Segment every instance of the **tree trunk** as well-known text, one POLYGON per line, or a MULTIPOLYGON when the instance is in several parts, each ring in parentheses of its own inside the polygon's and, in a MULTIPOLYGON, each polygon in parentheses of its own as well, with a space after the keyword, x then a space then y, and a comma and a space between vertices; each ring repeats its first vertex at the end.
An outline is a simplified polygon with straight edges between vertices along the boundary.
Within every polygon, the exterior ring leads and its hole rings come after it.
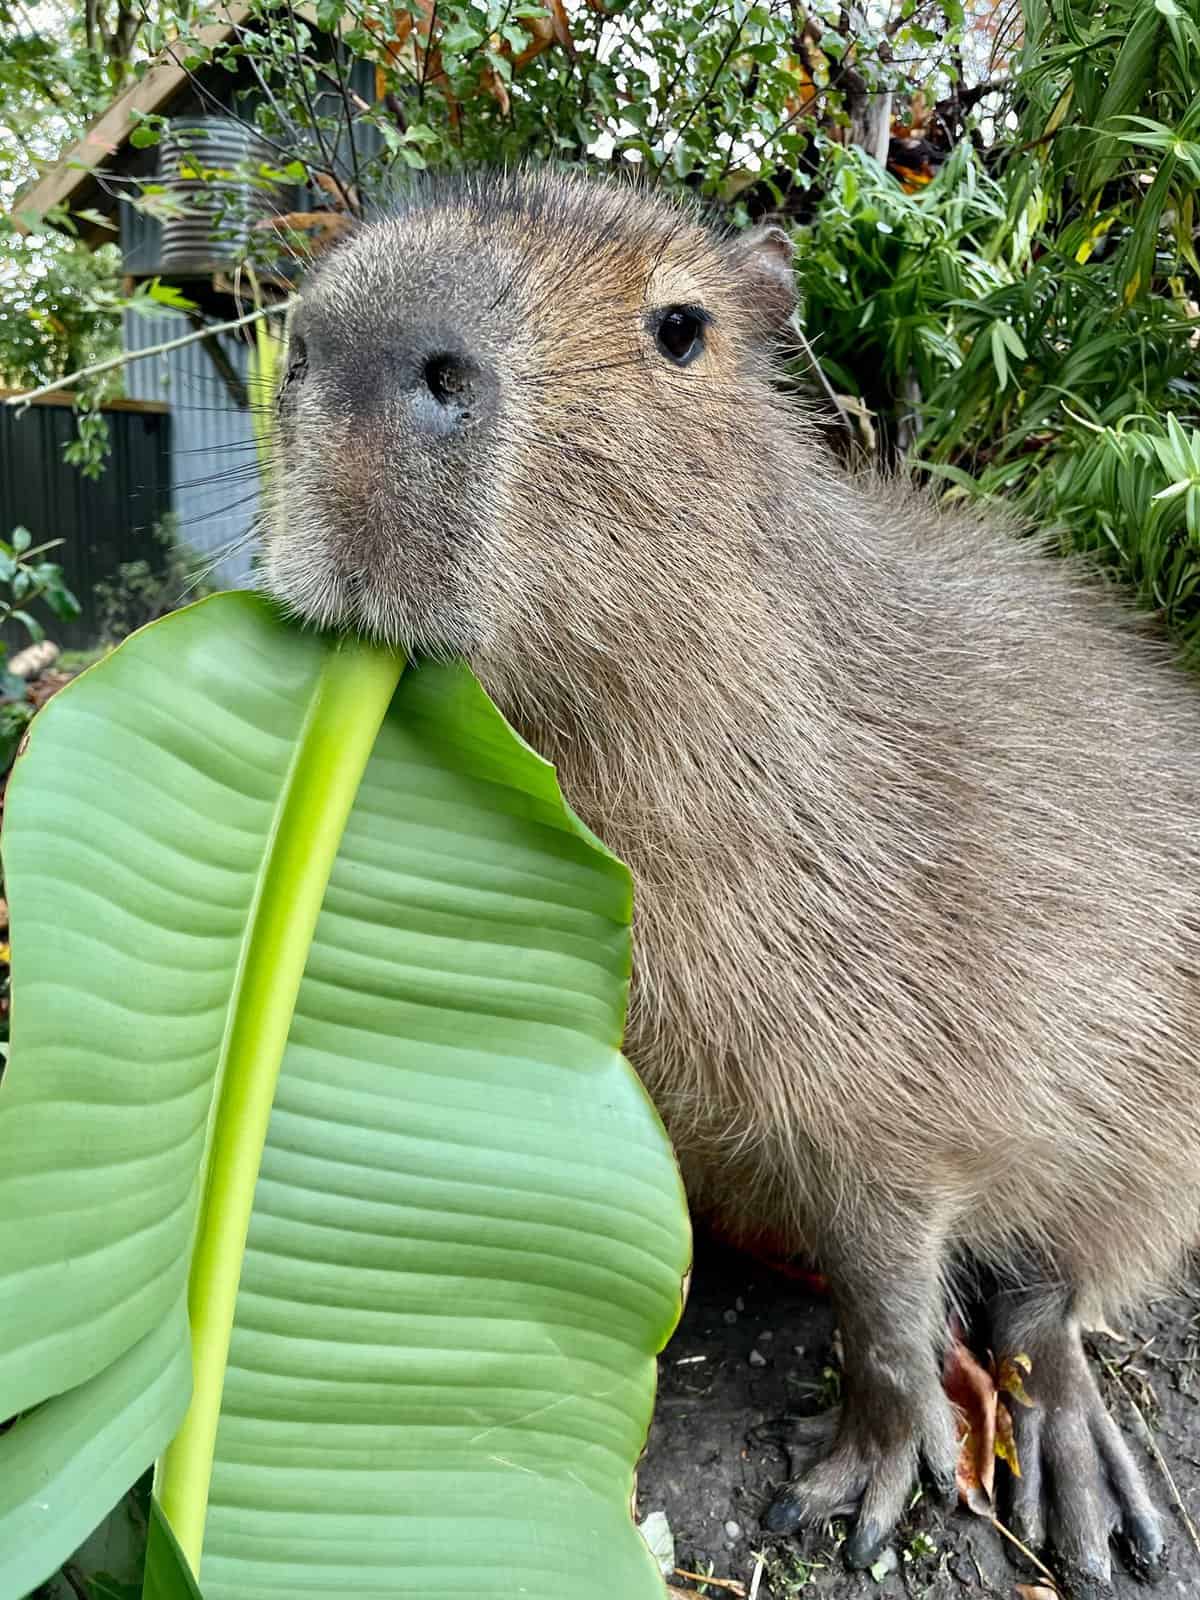
POLYGON ((873 93, 869 91, 861 74, 852 68, 846 75, 847 108, 850 118, 850 140, 864 149, 881 165, 885 166, 887 161, 892 115, 892 92, 880 90, 873 93))

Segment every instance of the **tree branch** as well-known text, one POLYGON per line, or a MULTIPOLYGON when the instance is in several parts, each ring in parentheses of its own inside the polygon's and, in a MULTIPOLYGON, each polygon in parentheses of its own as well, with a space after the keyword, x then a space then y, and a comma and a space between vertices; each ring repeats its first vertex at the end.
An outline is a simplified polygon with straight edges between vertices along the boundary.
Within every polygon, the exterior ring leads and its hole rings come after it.
POLYGON ((184 314, 200 336, 200 341, 233 403, 239 409, 248 409, 249 399, 246 386, 217 337, 198 313, 192 312, 184 314))
POLYGON ((141 20, 131 0, 120 0, 116 23, 111 42, 111 58, 119 79, 123 81, 127 73, 140 26, 141 20))
POLYGON ((919 5, 910 16, 904 16, 903 11, 888 19, 883 31, 888 38, 894 37, 903 27, 917 23, 926 8, 919 5))
MULTIPOLYGON (((714 72, 700 97, 696 100, 677 130, 676 143, 680 141, 698 114, 706 105, 725 71, 741 39, 745 26, 748 11, 736 25, 714 72)), ((660 181, 670 155, 665 153, 657 168, 654 179, 654 187, 660 181)))
POLYGON ((1008 76, 991 78, 977 85, 962 89, 956 94, 936 104, 933 110, 940 112, 945 108, 955 107, 962 112, 969 111, 988 95, 1008 87, 1011 81, 1008 76))
POLYGON ((145 349, 123 352, 119 355, 80 369, 48 384, 8 397, 5 404, 23 411, 35 400, 47 394, 68 388, 81 379, 94 376, 151 356, 163 354, 196 342, 249 325, 271 314, 286 312, 299 301, 299 296, 293 295, 287 299, 220 324, 208 325, 199 330, 145 349))

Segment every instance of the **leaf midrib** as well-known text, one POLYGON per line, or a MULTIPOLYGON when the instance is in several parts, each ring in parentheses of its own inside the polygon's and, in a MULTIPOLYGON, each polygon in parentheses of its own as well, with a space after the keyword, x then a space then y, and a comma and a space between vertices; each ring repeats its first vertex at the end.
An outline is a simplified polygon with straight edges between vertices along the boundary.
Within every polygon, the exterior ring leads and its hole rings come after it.
POLYGON ((247 923, 231 986, 207 1129, 189 1275, 189 1315, 192 1331, 193 1396, 185 1421, 159 1465, 156 1491, 193 1572, 198 1574, 221 1402, 246 1239, 271 1108, 296 1001, 332 867, 357 790, 405 663, 402 658, 368 646, 347 644, 323 656, 272 814, 250 901, 247 923))

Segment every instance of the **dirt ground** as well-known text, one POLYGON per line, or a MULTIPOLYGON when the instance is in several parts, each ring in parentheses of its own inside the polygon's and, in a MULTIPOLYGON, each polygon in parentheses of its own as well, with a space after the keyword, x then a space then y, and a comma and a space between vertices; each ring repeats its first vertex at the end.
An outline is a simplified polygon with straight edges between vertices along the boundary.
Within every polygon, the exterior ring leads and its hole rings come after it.
MULTIPOLYGON (((785 1415, 818 1412, 835 1392, 832 1307, 802 1285, 700 1237, 689 1301, 679 1330, 661 1360, 658 1405, 639 1479, 638 1516, 664 1511, 675 1539, 677 1568, 727 1581, 721 1588, 676 1576, 676 1586, 721 1600, 754 1593, 756 1567, 762 1567, 754 1600, 844 1600, 867 1595, 883 1600, 973 1600, 977 1596, 1016 1597, 1016 1585, 1039 1580, 989 1524, 960 1509, 947 1512, 922 1496, 884 1560, 894 1568, 878 1577, 846 1571, 832 1537, 777 1540, 761 1532, 758 1518, 787 1474, 786 1454, 770 1438, 770 1425, 785 1415)), ((1132 1439, 1150 1489, 1164 1515, 1169 1542, 1167 1571, 1151 1591, 1118 1570, 1113 1591, 1117 1599, 1200 1600, 1200 1559, 1168 1480, 1169 1472, 1188 1516, 1200 1523, 1200 1282, 1196 1289, 1152 1304, 1120 1343, 1097 1339, 1095 1350, 1111 1364, 1100 1376, 1114 1413, 1132 1439), (1133 1405, 1146 1419, 1161 1461, 1150 1454, 1133 1405)))

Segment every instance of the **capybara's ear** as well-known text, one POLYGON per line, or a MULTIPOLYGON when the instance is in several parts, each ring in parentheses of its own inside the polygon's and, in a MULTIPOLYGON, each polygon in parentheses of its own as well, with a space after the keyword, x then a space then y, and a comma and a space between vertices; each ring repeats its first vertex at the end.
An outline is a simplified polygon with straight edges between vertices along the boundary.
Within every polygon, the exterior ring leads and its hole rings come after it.
POLYGON ((753 228, 733 240, 729 248, 731 264, 738 276, 746 305, 760 334, 768 338, 781 336, 787 329, 797 305, 794 263, 794 250, 792 237, 780 226, 769 224, 753 228))

